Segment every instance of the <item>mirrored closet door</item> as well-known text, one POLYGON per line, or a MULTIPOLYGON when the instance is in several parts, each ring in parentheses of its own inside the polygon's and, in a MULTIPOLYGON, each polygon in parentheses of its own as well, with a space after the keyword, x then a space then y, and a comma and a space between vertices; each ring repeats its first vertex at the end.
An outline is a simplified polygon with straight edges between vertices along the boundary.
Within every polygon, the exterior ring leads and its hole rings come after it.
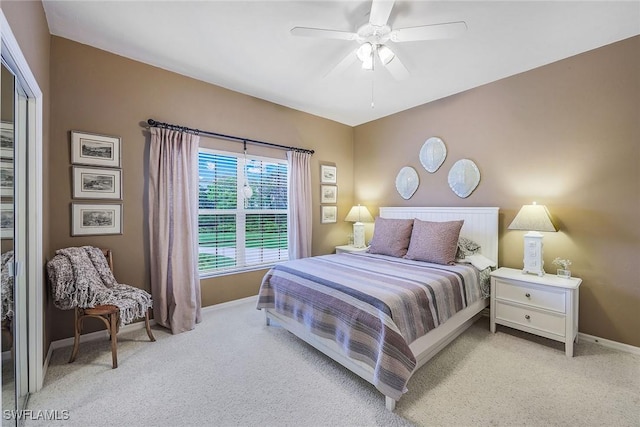
MULTIPOLYGON (((25 408, 29 386, 28 358, 27 291, 26 274, 23 270, 27 253, 26 215, 27 177, 26 171, 27 135, 28 126, 27 117, 28 100, 25 92, 7 64, 3 60, 0 78, 0 92, 1 98, 0 117, 0 267, 2 314, 2 332, 1 336, 2 362, 2 402, 3 416, 8 411, 17 411, 25 408)), ((3 424, 16 422, 3 417, 3 424)))

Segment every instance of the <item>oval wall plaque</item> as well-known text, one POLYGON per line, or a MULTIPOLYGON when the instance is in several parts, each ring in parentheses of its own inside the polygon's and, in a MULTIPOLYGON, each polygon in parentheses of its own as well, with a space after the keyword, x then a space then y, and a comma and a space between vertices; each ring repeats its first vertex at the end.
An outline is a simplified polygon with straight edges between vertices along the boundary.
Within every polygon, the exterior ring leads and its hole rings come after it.
POLYGON ((424 143, 420 151, 419 158, 424 168, 430 173, 436 172, 443 163, 446 157, 447 152, 446 147, 441 138, 435 137, 430 137, 424 143))
POLYGON ((414 167, 406 166, 401 169, 396 178, 396 187, 399 194, 405 199, 410 199, 417 189, 419 185, 419 178, 417 173, 414 167))
POLYGON ((480 181, 480 173, 476 164, 472 161, 468 159, 461 159, 454 164, 449 171, 448 180, 450 187, 455 194, 462 198, 468 197, 476 188, 480 181))

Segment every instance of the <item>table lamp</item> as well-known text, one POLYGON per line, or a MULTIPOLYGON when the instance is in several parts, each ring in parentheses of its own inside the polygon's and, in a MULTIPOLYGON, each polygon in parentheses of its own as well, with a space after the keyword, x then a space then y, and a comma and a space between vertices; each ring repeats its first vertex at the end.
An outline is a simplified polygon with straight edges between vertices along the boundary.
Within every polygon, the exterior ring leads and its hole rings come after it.
POLYGON ((530 205, 524 205, 520 210, 508 228, 512 230, 525 230, 529 231, 524 235, 524 264, 523 273, 530 273, 542 276, 545 274, 543 267, 543 235, 539 232, 556 232, 557 230, 551 220, 550 215, 547 209, 544 205, 538 205, 534 202, 530 205))
POLYGON ((358 205, 352 207, 345 219, 345 221, 354 222, 353 229, 354 247, 360 248, 365 247, 365 233, 364 226, 363 222, 373 222, 374 220, 367 208, 364 206, 358 205))

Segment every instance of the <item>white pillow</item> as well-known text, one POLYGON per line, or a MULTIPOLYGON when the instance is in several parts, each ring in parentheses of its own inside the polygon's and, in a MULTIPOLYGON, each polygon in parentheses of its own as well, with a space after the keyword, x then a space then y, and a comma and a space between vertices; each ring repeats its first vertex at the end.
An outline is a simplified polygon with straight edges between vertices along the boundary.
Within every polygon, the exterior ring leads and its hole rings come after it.
POLYGON ((468 261, 478 269, 483 270, 490 267, 496 267, 497 263, 480 254, 475 254, 471 255, 465 257, 465 261, 468 261))

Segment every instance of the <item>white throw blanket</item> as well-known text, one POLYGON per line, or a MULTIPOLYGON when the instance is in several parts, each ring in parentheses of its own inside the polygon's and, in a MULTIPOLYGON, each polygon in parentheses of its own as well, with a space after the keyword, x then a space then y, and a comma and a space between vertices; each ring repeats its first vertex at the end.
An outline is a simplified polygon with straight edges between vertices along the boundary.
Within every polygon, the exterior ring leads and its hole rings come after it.
POLYGON ((131 286, 117 283, 101 250, 90 246, 63 248, 56 251, 56 256, 47 263, 47 271, 52 288, 54 304, 57 308, 65 310, 75 308, 89 308, 99 305, 115 305, 120 309, 119 322, 120 326, 127 324, 138 318, 144 317, 148 310, 152 305, 152 297, 147 291, 131 286))

